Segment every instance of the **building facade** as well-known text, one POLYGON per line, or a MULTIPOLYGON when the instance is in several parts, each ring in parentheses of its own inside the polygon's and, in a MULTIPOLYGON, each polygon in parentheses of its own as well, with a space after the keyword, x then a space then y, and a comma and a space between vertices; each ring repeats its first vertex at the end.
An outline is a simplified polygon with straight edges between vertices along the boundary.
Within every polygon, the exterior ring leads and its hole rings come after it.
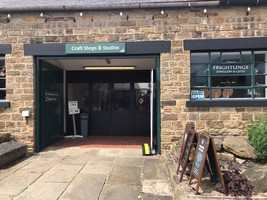
MULTIPOLYGON (((155 85, 153 125, 159 151, 170 148, 182 137, 186 123, 193 122, 198 132, 207 132, 211 135, 220 139, 229 136, 246 136, 246 126, 252 118, 265 116, 267 101, 267 78, 266 74, 267 44, 267 10, 264 6, 253 6, 249 9, 245 6, 229 6, 225 7, 215 6, 206 7, 202 6, 192 6, 190 3, 187 7, 127 9, 123 10, 76 10, 65 11, 53 9, 39 14, 43 11, 14 11, 2 13, 0 19, 1 85, 0 132, 9 132, 18 140, 24 142, 34 151, 38 151, 62 136, 57 133, 73 129, 67 125, 72 122, 68 115, 68 101, 73 100, 68 95, 77 91, 77 86, 89 91, 90 113, 91 120, 98 118, 92 118, 93 112, 100 108, 103 113, 98 120, 105 121, 104 112, 110 109, 117 111, 115 107, 97 108, 98 102, 96 94, 105 95, 106 100, 121 100, 120 95, 129 95, 129 101, 133 102, 132 109, 146 101, 139 92, 148 91, 152 71, 155 85), (76 67, 74 62, 84 67, 83 59, 93 62, 98 59, 105 60, 107 67, 109 61, 114 62, 119 59, 122 66, 132 61, 149 61, 141 70, 134 70, 130 74, 126 72, 117 73, 108 69, 101 72, 87 72, 88 80, 83 75, 83 69, 76 67), (67 52, 67 46, 81 43, 91 48, 96 44, 105 45, 122 44, 127 49, 122 53, 113 51, 109 53, 103 51, 96 53, 90 50, 79 52, 67 52), (90 83, 87 89, 80 85, 67 85, 70 83, 83 84, 85 79, 90 83), (128 86, 133 92, 116 93, 116 88, 120 91, 125 91, 128 86), (30 111, 30 117, 23 117, 22 112, 26 110, 30 111), (105 89, 112 92, 115 96, 107 96, 105 89), (55 139, 50 141, 45 141, 50 137, 55 139), (57 117, 50 119, 50 114, 57 117), (136 82, 144 84, 136 86, 136 82), (68 69, 70 63, 74 66, 68 69)), ((144 115, 131 114, 130 119, 134 118, 132 125, 134 134, 139 131, 149 132, 149 112, 144 115), (139 127, 148 126, 144 130, 139 127)), ((120 129, 128 130, 126 114, 117 118, 113 112, 112 116, 119 121, 111 134, 120 129)), ((97 135, 103 125, 90 129, 100 121, 89 122, 89 129, 97 135)), ((141 113, 150 109, 138 107, 141 113)), ((126 107, 121 104, 121 109, 126 107)), ((81 92, 73 96, 79 96, 81 92)))

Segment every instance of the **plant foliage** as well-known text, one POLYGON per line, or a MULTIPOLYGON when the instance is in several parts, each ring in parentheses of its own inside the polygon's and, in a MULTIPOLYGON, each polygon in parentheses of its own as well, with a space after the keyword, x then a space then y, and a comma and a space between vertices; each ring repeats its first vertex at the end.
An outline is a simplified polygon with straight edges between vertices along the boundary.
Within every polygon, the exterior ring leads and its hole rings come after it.
POLYGON ((237 197, 241 197, 242 196, 247 198, 245 199, 251 199, 252 194, 254 187, 249 180, 240 173, 241 172, 240 167, 236 164, 232 162, 230 164, 229 162, 228 170, 223 171, 223 176, 225 184, 225 186, 229 195, 237 197))
POLYGON ((251 124, 247 126, 248 135, 248 139, 250 143, 254 148, 254 151, 260 161, 267 162, 267 115, 263 118, 256 118, 255 120, 251 121, 251 124))

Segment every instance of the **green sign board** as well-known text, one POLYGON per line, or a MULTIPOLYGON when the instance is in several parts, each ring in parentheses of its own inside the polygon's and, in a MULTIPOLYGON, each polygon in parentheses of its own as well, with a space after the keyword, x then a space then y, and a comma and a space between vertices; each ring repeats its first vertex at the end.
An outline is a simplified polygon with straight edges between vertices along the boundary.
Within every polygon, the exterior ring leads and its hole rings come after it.
POLYGON ((225 74, 223 75, 230 74, 234 74, 238 75, 243 74, 250 74, 251 72, 251 65, 249 64, 220 64, 216 65, 212 65, 211 67, 212 73, 212 75, 220 75, 225 74))
POLYGON ((68 54, 93 54, 112 53, 125 53, 125 43, 121 42, 123 43, 71 43, 65 44, 65 53, 68 54))

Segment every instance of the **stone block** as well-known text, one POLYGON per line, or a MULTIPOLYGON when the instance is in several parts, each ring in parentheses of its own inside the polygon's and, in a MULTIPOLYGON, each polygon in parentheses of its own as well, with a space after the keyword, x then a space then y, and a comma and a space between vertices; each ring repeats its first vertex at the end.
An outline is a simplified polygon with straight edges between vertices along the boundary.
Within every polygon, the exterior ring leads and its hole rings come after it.
POLYGON ((224 150, 237 156, 241 158, 256 159, 257 159, 257 157, 253 151, 254 150, 252 146, 250 145, 249 144, 247 140, 241 137, 226 137, 223 142, 223 146, 224 150))
POLYGON ((10 133, 0 133, 0 143, 6 142, 10 141, 11 137, 10 133))
POLYGON ((4 142, 0 144, 0 168, 1 168, 10 163, 26 155, 27 150, 27 146, 24 144, 20 142, 11 141, 9 142, 4 142))

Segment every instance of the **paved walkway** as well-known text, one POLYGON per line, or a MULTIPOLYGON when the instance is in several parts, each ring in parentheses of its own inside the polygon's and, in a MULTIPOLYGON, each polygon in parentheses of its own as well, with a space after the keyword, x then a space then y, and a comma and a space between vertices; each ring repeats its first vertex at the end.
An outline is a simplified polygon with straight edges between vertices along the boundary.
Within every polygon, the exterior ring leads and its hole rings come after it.
POLYGON ((17 200, 76 200, 145 200, 172 200, 173 196, 165 160, 159 156, 142 156, 142 149, 90 149, 74 147, 68 148, 54 148, 50 147, 44 151, 26 159, 9 168, 0 170, 0 200, 8 200, 12 199, 17 200))

